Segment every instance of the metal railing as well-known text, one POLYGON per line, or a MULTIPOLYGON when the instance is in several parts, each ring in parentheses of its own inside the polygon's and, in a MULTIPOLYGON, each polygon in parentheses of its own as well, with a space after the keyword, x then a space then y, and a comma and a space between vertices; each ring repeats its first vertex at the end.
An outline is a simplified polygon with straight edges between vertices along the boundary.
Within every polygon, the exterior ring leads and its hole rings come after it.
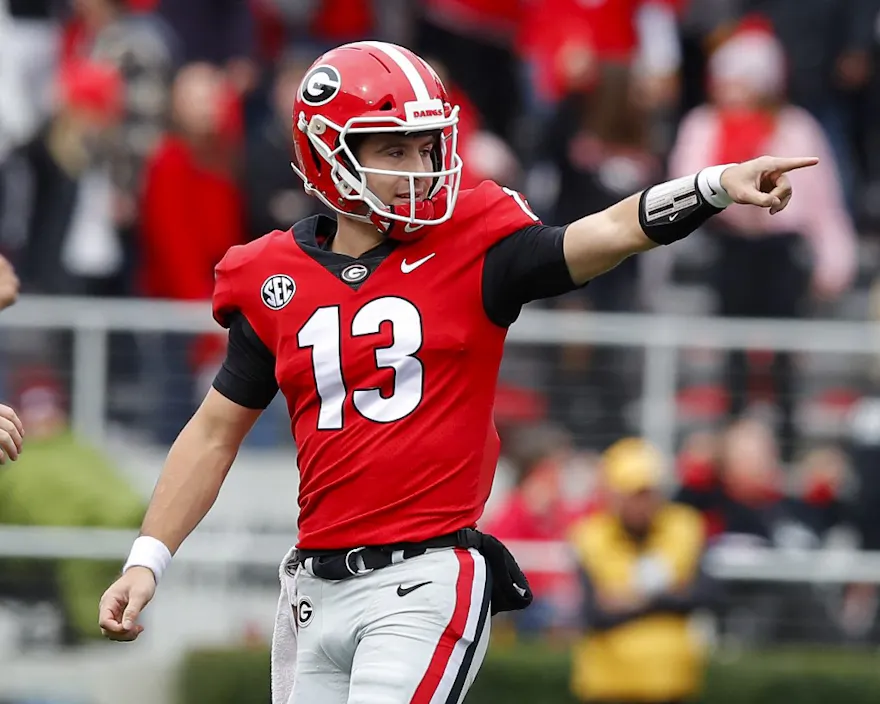
MULTIPOLYGON (((725 349, 756 349, 798 352, 831 352, 849 354, 880 354, 880 323, 829 321, 730 320, 721 318, 631 314, 606 314, 526 309, 511 328, 508 339, 511 345, 530 346, 573 344, 639 347, 644 349, 640 429, 643 435, 668 454, 673 449, 675 433, 675 405, 679 355, 682 348, 725 349)), ((75 431, 99 443, 106 438, 108 334, 119 331, 151 333, 201 333, 222 332, 212 317, 208 304, 137 300, 101 300, 86 298, 27 296, 0 317, 0 336, 6 330, 23 329, 69 330, 73 333, 74 351, 72 420, 75 431)))
MULTIPOLYGON (((830 352, 857 355, 880 353, 880 324, 833 321, 726 320, 715 318, 624 314, 616 315, 526 309, 508 333, 511 345, 588 344, 644 348, 640 425, 642 434, 667 453, 673 450, 676 427, 676 397, 679 356, 683 348, 728 349, 756 348, 775 351, 830 352)), ((213 320, 208 303, 182 303, 136 300, 108 300, 28 296, 0 317, 0 336, 21 329, 70 330, 74 340, 72 417, 75 430, 98 444, 106 440, 108 334, 119 331, 147 333, 223 333, 213 320)), ((880 555, 843 551, 784 551, 751 548, 747 551, 721 551, 713 568, 720 577, 735 579, 830 582, 862 581, 880 583, 880 555)), ((0 557, 66 557, 124 559, 134 534, 128 531, 55 528, 1 528, 0 533, 0 557)), ((289 535, 219 534, 197 530, 184 545, 177 561, 193 564, 227 564, 276 565, 296 537, 289 535)), ((564 544, 524 544, 513 546, 529 569, 569 570, 571 566, 564 544)))
MULTIPOLYGON (((837 584, 853 583, 880 584, 880 553, 837 548, 811 549, 782 549, 766 547, 723 545, 711 550, 706 569, 717 579, 727 580, 837 584)), ((10 558, 109 560, 123 562, 138 532, 129 530, 55 527, 0 527, 0 556, 10 558)), ((182 567, 258 567, 276 569, 296 538, 288 533, 210 532, 198 529, 183 543, 173 562, 182 567)), ((571 573, 575 568, 574 558, 567 543, 554 541, 508 541, 507 545, 525 571, 552 574, 571 573)))

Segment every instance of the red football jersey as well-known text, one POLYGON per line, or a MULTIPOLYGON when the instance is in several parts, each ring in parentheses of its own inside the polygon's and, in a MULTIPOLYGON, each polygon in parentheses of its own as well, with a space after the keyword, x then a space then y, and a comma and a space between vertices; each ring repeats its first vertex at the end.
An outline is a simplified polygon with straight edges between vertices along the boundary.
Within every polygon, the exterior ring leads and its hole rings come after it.
MULTIPOLYGON (((473 190, 461 192, 453 217, 416 241, 398 245, 356 291, 306 253, 290 232, 275 231, 249 244, 232 248, 218 266, 213 310, 220 323, 230 311, 240 310, 276 359, 276 378, 287 403, 297 446, 300 477, 299 547, 309 549, 332 549, 422 540, 476 525, 489 494, 500 448, 493 420, 494 398, 506 331, 489 320, 482 304, 482 269, 487 250, 499 240, 538 221, 520 195, 487 181, 473 190)), ((354 268, 352 278, 366 273, 354 268)))

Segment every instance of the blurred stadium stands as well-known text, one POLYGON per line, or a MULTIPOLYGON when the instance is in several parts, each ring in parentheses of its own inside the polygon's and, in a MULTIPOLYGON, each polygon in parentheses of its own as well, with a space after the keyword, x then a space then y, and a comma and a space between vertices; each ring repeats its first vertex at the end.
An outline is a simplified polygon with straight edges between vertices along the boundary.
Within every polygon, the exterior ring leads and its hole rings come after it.
POLYGON ((265 648, 277 599, 277 563, 296 536, 295 452, 283 403, 275 402, 251 433, 214 509, 185 546, 149 610, 145 637, 126 648, 101 641, 90 610, 127 551, 171 440, 196 406, 219 363, 224 341, 207 305, 216 253, 316 211, 289 169, 289 106, 305 66, 330 45, 365 37, 402 42, 431 58, 463 108, 462 145, 469 183, 490 177, 525 192, 545 223, 563 224, 674 173, 676 165, 740 160, 797 141, 822 149, 831 186, 779 225, 720 219, 676 246, 636 257, 577 294, 528 308, 511 331, 496 408, 504 452, 484 523, 501 526, 532 577, 547 584, 551 611, 538 611, 531 629, 498 618, 497 641, 536 639, 549 650, 578 638, 580 595, 566 538, 571 521, 602 508, 601 453, 621 436, 642 435, 663 452, 669 495, 702 511, 710 538, 707 569, 725 584, 724 605, 700 625, 709 645, 723 657, 803 645, 842 651, 877 648, 880 574, 880 278, 880 73, 876 69, 880 0, 419 0, 235 0, 221 4, 200 0, 0 0, 0 253, 15 263, 26 295, 0 317, 0 398, 48 422, 46 435, 29 437, 21 465, 49 478, 35 487, 0 468, 0 704, 160 704, 178 700, 177 669, 188 651, 202 646, 265 648), (740 410, 755 424, 730 425, 740 410), (793 284, 774 289, 776 274, 793 284))

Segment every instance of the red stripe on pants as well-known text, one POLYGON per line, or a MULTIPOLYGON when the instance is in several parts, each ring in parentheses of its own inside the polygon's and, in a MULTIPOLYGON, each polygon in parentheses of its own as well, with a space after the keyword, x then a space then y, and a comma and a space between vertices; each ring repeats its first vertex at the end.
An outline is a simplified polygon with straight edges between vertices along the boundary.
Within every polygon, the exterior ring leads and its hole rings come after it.
POLYGON ((465 549, 456 548, 455 552, 460 565, 459 574, 456 586, 456 601, 452 616, 438 642, 429 665, 412 699, 410 704, 429 704, 440 683, 448 665, 454 649, 463 636, 471 607, 471 599, 475 569, 473 556, 465 549))

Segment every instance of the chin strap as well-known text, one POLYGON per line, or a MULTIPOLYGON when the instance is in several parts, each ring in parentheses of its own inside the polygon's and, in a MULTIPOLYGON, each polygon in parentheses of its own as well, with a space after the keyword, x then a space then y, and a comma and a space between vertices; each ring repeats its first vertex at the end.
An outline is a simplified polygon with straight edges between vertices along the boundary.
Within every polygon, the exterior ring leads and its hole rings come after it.
MULTIPOLYGON (((370 217, 382 234, 391 239, 406 242, 418 240, 427 234, 431 226, 427 225, 415 224, 385 217, 381 212, 373 211, 370 217)), ((445 192, 432 199, 423 200, 417 204, 414 213, 410 205, 389 206, 389 211, 394 215, 408 219, 427 220, 434 219, 439 207, 445 206, 445 192)))

